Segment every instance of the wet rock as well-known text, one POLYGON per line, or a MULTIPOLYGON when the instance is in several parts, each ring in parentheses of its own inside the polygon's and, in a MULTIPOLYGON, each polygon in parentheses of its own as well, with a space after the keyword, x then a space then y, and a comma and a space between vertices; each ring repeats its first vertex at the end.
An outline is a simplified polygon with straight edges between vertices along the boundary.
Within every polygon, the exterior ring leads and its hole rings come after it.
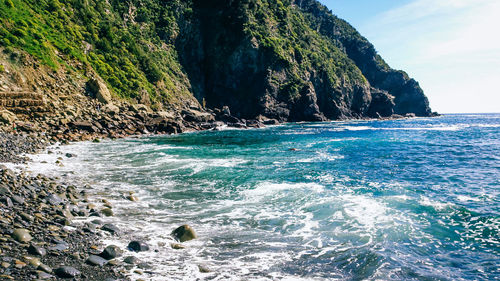
POLYGON ((26 267, 27 264, 19 260, 15 260, 15 267, 19 269, 26 267))
POLYGON ((172 234, 173 237, 180 242, 183 242, 195 239, 197 238, 197 236, 193 229, 188 225, 182 225, 173 231, 172 234))
POLYGON ((202 273, 209 273, 213 271, 208 267, 205 265, 198 265, 199 271, 202 273))
POLYGON ((133 195, 128 195, 126 198, 130 201, 134 202, 139 201, 138 197, 137 197, 133 195))
POLYGON ((110 233, 114 235, 117 235, 119 232, 119 228, 112 224, 106 224, 104 225, 103 225, 101 229, 110 233))
POLYGON ((101 210, 101 213, 106 216, 109 217, 109 216, 113 216, 114 214, 112 210, 113 209, 107 208, 105 208, 101 210))
POLYGON ((96 225, 91 223, 86 223, 84 227, 81 229, 85 232, 92 233, 96 233, 96 225))
POLYGON ((28 253, 32 255, 39 256, 44 256, 46 255, 46 251, 43 247, 35 245, 36 244, 31 244, 29 248, 28 249, 28 253))
POLYGON ((178 250, 183 249, 185 249, 185 246, 181 244, 175 243, 171 243, 170 245, 172 249, 178 250))
POLYGON ((88 259, 87 258, 86 263, 91 265, 98 266, 103 266, 108 262, 107 259, 104 258, 99 256, 94 255, 90 255, 88 259))
POLYGON ((139 261, 139 259, 133 256, 129 256, 125 258, 124 261, 125 263, 130 264, 137 264, 139 261))
POLYGON ((66 153, 65 156, 68 158, 73 158, 78 156, 75 154, 70 153, 66 153))
POLYGON ((28 230, 24 229, 16 229, 12 234, 12 236, 16 241, 24 243, 32 240, 32 236, 30 234, 28 230))
POLYGON ((103 258, 107 260, 109 260, 113 259, 122 255, 122 251, 118 246, 110 245, 111 246, 107 246, 100 255, 103 258))
POLYGON ((151 269, 153 268, 151 264, 144 262, 137 264, 137 266, 138 268, 148 270, 146 269, 151 269))
POLYGON ((135 252, 139 252, 148 251, 149 249, 149 245, 144 242, 140 241, 133 241, 128 244, 128 249, 135 252))
POLYGON ((80 271, 79 271, 73 267, 67 266, 63 266, 54 270, 54 272, 57 277, 64 278, 73 278, 78 276, 81 274, 80 271))

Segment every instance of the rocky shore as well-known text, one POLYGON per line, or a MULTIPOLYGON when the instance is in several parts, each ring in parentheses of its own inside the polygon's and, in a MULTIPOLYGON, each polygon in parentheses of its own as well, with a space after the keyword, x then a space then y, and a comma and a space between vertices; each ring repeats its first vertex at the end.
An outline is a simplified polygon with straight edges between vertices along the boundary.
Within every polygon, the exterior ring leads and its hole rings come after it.
POLYGON ((4 166, 0 166, 0 280, 53 280, 57 278, 83 280, 122 280, 124 276, 113 257, 108 255, 105 260, 97 259, 93 256, 101 255, 103 246, 99 244, 99 236, 97 230, 103 227, 98 220, 85 224, 73 224, 74 217, 88 216, 96 212, 92 203, 88 201, 84 188, 78 187, 60 182, 55 178, 49 178, 42 175, 32 176, 22 173, 17 174, 4 166))
MULTIPOLYGON (((113 205, 105 199, 97 199, 87 194, 93 190, 91 186, 74 185, 56 177, 52 178, 42 175, 33 175, 25 171, 16 172, 0 164, 0 280, 129 280, 129 275, 155 274, 153 265, 143 263, 134 256, 134 252, 157 251, 155 247, 139 240, 140 234, 134 234, 135 239, 130 238, 130 242, 127 247, 120 247, 110 244, 102 244, 103 238, 119 237, 126 232, 105 219, 113 215, 113 205)), ((5 141, 2 148, 15 146, 13 154, 2 152, 2 160, 13 162, 26 161, 19 153, 35 152, 42 148, 46 141, 40 141, 30 145, 33 137, 5 134, 0 135, 5 141)), ((180 226, 172 232, 172 239, 180 243, 196 238, 195 231, 188 226, 180 226)), ((58 159, 77 157, 77 155, 63 155, 56 149, 48 151, 50 154, 61 155, 58 159)), ((183 249, 182 244, 172 243, 171 247, 175 249, 183 249)), ((126 199, 132 201, 139 199, 131 193, 126 199)))

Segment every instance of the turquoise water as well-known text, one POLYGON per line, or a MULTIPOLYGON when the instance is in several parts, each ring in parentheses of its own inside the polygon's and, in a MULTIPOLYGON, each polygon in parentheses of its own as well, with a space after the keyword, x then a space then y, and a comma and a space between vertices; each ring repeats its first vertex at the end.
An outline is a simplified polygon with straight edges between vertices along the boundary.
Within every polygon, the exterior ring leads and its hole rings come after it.
POLYGON ((73 164, 97 189, 95 194, 106 194, 114 202, 117 223, 130 229, 127 237, 141 236, 155 246, 158 241, 170 242, 169 232, 176 226, 187 223, 193 226, 200 238, 187 244, 187 250, 175 250, 158 246, 158 252, 140 257, 158 264, 158 270, 147 278, 166 280, 197 278, 215 280, 443 280, 500 280, 500 114, 482 115, 448 115, 438 118, 383 121, 363 121, 290 124, 262 129, 210 131, 177 135, 103 142, 99 144, 80 144, 70 147, 80 155, 73 164), (135 191, 141 201, 127 204, 122 195, 129 191, 135 191), (201 274, 196 267, 200 264, 208 266, 213 272, 201 274))

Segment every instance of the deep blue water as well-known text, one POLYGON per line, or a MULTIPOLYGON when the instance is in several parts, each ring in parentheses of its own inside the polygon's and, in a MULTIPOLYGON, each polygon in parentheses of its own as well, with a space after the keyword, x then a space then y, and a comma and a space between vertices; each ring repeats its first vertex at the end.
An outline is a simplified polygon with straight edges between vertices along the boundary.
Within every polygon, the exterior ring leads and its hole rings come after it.
POLYGON ((423 118, 387 121, 362 121, 290 124, 262 129, 210 131, 168 136, 109 141, 98 144, 78 144, 67 148, 81 155, 67 166, 78 170, 96 187, 95 196, 108 197, 115 205, 116 223, 131 229, 122 243, 133 236, 144 236, 153 245, 159 244, 157 253, 144 254, 139 258, 159 264, 157 273, 147 277, 162 280, 189 280, 193 278, 216 280, 500 280, 500 114, 448 115, 437 118, 423 118), (188 249, 173 250, 163 244, 171 242, 170 231, 177 225, 189 223, 198 233, 199 239, 187 243, 188 249), (142 201, 128 204, 122 195, 133 190, 142 201), (212 269, 212 273, 198 273, 200 263, 212 269))

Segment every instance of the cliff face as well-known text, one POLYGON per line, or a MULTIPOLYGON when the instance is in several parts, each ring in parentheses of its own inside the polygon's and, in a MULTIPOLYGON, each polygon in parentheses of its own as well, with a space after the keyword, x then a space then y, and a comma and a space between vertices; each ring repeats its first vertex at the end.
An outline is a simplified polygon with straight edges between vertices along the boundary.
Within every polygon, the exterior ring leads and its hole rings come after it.
POLYGON ((216 0, 208 1, 198 0, 176 1, 145 0, 117 1, 89 0, 85 2, 69 0, 32 1, 22 0, 0 0, 6 3, 0 6, 0 20, 6 28, 0 28, 1 44, 7 49, 14 47, 25 51, 54 68, 66 67, 64 61, 81 61, 82 68, 67 70, 89 77, 98 75, 105 81, 116 96, 161 108, 198 107, 192 103, 206 104, 207 108, 221 108, 227 105, 234 116, 249 119, 265 117, 286 121, 317 121, 332 119, 389 116, 393 114, 427 116, 432 115, 427 99, 417 82, 407 76, 404 72, 391 69, 376 52, 373 46, 346 22, 331 14, 328 9, 315 0, 216 0))
POLYGON ((334 16, 325 7, 315 0, 280 1, 248 0, 244 1, 193 1, 193 18, 186 33, 182 28, 177 44, 178 50, 191 50, 180 52, 181 61, 190 78, 195 96, 200 100, 205 99, 210 107, 229 106, 234 113, 245 118, 254 118, 259 115, 289 121, 317 121, 329 119, 388 116, 395 114, 403 115, 412 113, 418 116, 428 116, 432 114, 427 99, 417 82, 407 76, 404 72, 391 69, 376 52, 373 46, 346 22, 334 16))

